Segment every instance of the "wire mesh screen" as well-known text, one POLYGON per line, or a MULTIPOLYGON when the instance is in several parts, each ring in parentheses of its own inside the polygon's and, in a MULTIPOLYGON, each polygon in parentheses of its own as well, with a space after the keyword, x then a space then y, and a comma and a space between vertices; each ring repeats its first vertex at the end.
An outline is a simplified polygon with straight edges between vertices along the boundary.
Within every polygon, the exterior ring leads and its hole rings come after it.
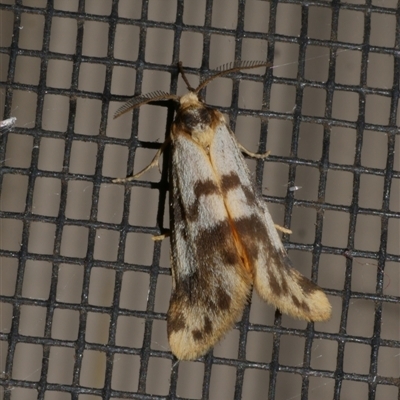
POLYGON ((90 400, 103 399, 352 399, 400 399, 400 252, 399 248, 400 186, 399 140, 400 50, 400 5, 392 0, 357 1, 165 0, 1 0, 0 82, 2 121, 16 116, 16 124, 0 131, 0 256, 1 278, 0 385, 2 399, 90 400), (181 95, 187 91, 175 65, 181 59, 193 87, 214 68, 235 60, 267 60, 273 68, 237 73, 214 81, 206 88, 206 102, 223 112, 241 144, 255 152, 272 151, 268 160, 246 160, 276 223, 293 231, 281 237, 296 268, 324 288, 334 309, 331 321, 312 324, 281 315, 253 294, 239 322, 213 350, 199 360, 179 363, 169 350, 165 320, 171 289, 169 239, 153 242, 151 238, 169 227, 167 172, 154 170, 127 185, 112 184, 113 178, 130 175, 148 164, 167 136, 174 114, 172 107, 149 104, 113 120, 114 111, 130 96, 160 90, 181 95))

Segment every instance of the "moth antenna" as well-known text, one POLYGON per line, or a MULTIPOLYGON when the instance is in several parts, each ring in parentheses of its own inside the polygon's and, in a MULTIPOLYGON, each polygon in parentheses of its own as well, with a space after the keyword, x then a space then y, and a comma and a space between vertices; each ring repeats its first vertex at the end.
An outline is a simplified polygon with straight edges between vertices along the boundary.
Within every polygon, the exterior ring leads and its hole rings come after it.
POLYGON ((195 92, 196 88, 195 90, 190 84, 183 69, 183 66, 181 61, 179 61, 178 64, 179 73, 180 73, 186 85, 188 90, 192 92, 195 92))
POLYGON ((158 101, 169 100, 171 99, 175 101, 179 101, 179 96, 161 91, 157 91, 142 95, 134 97, 129 100, 114 113, 114 119, 131 110, 132 109, 137 108, 143 105, 154 101, 158 101))
POLYGON ((251 69, 266 66, 264 67, 269 67, 271 64, 265 61, 237 61, 233 62, 224 64, 215 70, 219 72, 211 76, 200 84, 194 91, 194 93, 198 93, 213 80, 218 77, 229 74, 230 73, 239 71, 245 69, 251 69))

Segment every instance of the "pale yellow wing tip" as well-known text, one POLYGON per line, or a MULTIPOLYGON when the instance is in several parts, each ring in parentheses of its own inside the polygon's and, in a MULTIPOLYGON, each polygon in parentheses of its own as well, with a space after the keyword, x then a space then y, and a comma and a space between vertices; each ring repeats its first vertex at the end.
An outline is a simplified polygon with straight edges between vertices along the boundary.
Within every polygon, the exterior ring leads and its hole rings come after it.
POLYGON ((289 301, 272 301, 269 299, 265 299, 265 300, 279 309, 282 314, 286 314, 292 317, 304 320, 310 322, 321 322, 329 320, 331 318, 332 310, 331 304, 323 291, 319 289, 308 295, 302 301, 295 304, 289 301))
POLYGON ((325 293, 321 290, 317 290, 311 295, 309 301, 306 303, 310 306, 310 310, 307 316, 303 314, 298 317, 310 322, 321 322, 326 321, 330 319, 332 314, 332 308, 330 303, 325 293))
POLYGON ((327 297, 323 291, 318 291, 314 293, 315 309, 313 315, 312 321, 317 322, 321 322, 326 321, 330 319, 332 315, 332 308, 330 303, 327 297))
POLYGON ((199 358, 205 354, 210 350, 212 346, 207 345, 197 346, 192 343, 187 343, 187 340, 183 337, 185 336, 182 331, 180 332, 174 332, 170 334, 169 338, 169 342, 172 352, 176 358, 182 361, 188 361, 195 360, 199 358))

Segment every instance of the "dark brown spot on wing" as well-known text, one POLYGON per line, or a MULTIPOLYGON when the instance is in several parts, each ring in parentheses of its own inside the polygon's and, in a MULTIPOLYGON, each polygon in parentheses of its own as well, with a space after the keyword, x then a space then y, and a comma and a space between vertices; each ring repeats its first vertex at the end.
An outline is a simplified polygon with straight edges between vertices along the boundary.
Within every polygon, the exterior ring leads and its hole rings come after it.
MULTIPOLYGON (((233 221, 239 237, 242 243, 251 266, 254 267, 258 260, 261 252, 267 257, 267 267, 265 270, 268 276, 271 289, 275 296, 280 297, 289 293, 290 289, 287 278, 293 271, 290 265, 290 262, 284 251, 280 251, 275 248, 270 239, 264 219, 258 213, 253 215, 233 221)), ((257 203, 255 206, 259 207, 257 203)))
POLYGON ((256 197, 254 191, 252 187, 242 186, 242 189, 245 196, 248 204, 250 205, 254 205, 255 203, 256 197))
POLYGON ((294 295, 291 296, 294 306, 295 305, 296 307, 300 307, 300 302, 298 298, 294 295))
POLYGON ((167 325, 168 333, 169 334, 173 332, 176 332, 185 328, 185 326, 186 326, 184 317, 182 313, 168 313, 167 325))
POLYGON ((306 314, 310 312, 310 309, 308 305, 303 301, 302 301, 300 305, 300 308, 302 308, 306 314))
POLYGON ((279 268, 278 271, 280 272, 281 282, 281 289, 284 294, 287 295, 289 291, 289 286, 286 277, 286 275, 282 273, 282 269, 279 268))
POLYGON ((213 329, 211 319, 210 321, 209 317, 205 316, 204 319, 204 333, 207 334, 207 335, 212 333, 213 329))
POLYGON ((200 196, 205 196, 213 194, 219 194, 220 192, 218 186, 212 180, 209 180, 205 181, 198 181, 195 185, 193 190, 196 197, 197 198, 202 197, 200 196))
POLYGON ((299 284, 301 287, 304 293, 307 295, 311 294, 316 291, 321 290, 318 286, 308 279, 299 273, 298 274, 297 279, 299 284))
POLYGON ((209 335, 212 333, 213 329, 211 319, 210 321, 209 317, 205 316, 204 319, 204 325, 202 330, 196 329, 192 330, 192 335, 194 340, 197 341, 201 341, 205 338, 203 337, 209 335))
POLYGON ((223 280, 224 278, 219 272, 222 266, 224 268, 231 266, 236 267, 242 263, 241 259, 238 254, 233 240, 232 231, 228 221, 222 221, 215 225, 211 228, 202 230, 196 235, 196 240, 197 246, 192 249, 193 253, 193 259, 196 264, 192 270, 192 272, 184 277, 180 276, 178 271, 176 275, 175 289, 171 297, 171 304, 175 304, 177 307, 182 305, 190 308, 194 306, 217 313, 228 310, 232 301, 224 288, 226 284, 223 280))
POLYGON ((226 175, 222 176, 221 181, 221 187, 222 191, 227 192, 232 189, 234 189, 240 186, 241 184, 240 180, 238 176, 235 172, 232 171, 229 175, 226 175))
POLYGON ((262 239, 267 237, 267 230, 263 221, 255 213, 250 216, 234 220, 234 224, 239 235, 240 236, 248 236, 253 238, 257 240, 262 239))
MULTIPOLYGON (((197 245, 196 250, 198 260, 203 260, 208 263, 210 260, 221 259, 224 265, 234 265, 240 262, 240 259, 237 253, 237 250, 234 244, 232 230, 227 219, 226 221, 222 221, 210 228, 201 230, 198 234, 196 238, 197 245)), ((211 270, 211 265, 207 268, 211 270)), ((214 267, 218 268, 218 264, 214 267)))
POLYGON ((238 263, 239 261, 239 257, 236 248, 228 249, 229 248, 224 248, 222 252, 221 250, 221 255, 222 263, 225 265, 234 265, 238 263))
POLYGON ((269 282, 271 289, 276 296, 280 297, 282 293, 282 290, 280 285, 276 277, 273 273, 270 267, 267 270, 269 281, 269 282))
POLYGON ((247 204, 253 207, 256 205, 256 197, 254 192, 253 187, 243 186, 238 175, 236 172, 232 171, 230 174, 222 176, 221 181, 221 190, 226 193, 236 188, 240 187, 246 199, 247 204))
POLYGON ((250 264, 254 264, 258 257, 260 250, 267 251, 267 246, 269 241, 268 234, 267 230, 262 220, 255 213, 253 215, 233 221, 237 232, 240 239, 243 245, 246 250, 247 257, 249 258, 250 264))
POLYGON ((220 310, 227 310, 230 308, 231 300, 230 296, 221 288, 220 287, 217 291, 217 305, 220 310))
POLYGON ((272 245, 270 247, 269 259, 271 260, 271 265, 266 270, 268 275, 270 286, 272 290, 276 296, 288 295, 290 292, 290 288, 287 280, 289 271, 286 270, 286 268, 282 267, 282 259, 280 259, 280 254, 273 250, 272 245))
POLYGON ((192 330, 193 339, 196 341, 201 341, 203 338, 203 334, 200 330, 196 329, 197 330, 192 330))

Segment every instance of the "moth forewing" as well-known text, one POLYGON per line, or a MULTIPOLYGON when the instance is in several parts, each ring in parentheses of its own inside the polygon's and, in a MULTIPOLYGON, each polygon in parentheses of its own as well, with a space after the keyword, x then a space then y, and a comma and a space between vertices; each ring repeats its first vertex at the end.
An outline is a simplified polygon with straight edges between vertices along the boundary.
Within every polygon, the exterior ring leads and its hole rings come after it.
POLYGON ((244 268, 229 221, 229 216, 226 209, 218 181, 214 175, 207 151, 181 130, 172 130, 172 159, 171 244, 173 277, 174 283, 167 320, 169 341, 173 353, 180 359, 195 359, 207 352, 231 327, 240 316, 249 294, 251 286, 251 274, 244 268), (196 169, 196 174, 191 173, 189 165, 196 169))
MULTIPOLYGON (((242 153, 243 147, 238 144, 220 112, 208 106, 198 98, 198 94, 212 79, 238 70, 267 66, 265 62, 245 63, 236 63, 232 68, 224 69, 201 83, 196 89, 189 88, 189 93, 179 98, 173 95, 169 97, 164 93, 154 97, 179 101, 175 120, 172 125, 168 142, 171 146, 170 190, 172 291, 167 320, 169 342, 173 353, 179 360, 193 360, 204 354, 218 342, 240 317, 253 285, 263 299, 279 308, 283 312, 310 321, 327 320, 332 310, 323 290, 293 269, 266 206, 255 189, 242 153)), ((151 95, 131 102, 129 106, 134 108, 151 101, 151 95)), ((150 165, 139 174, 158 164, 158 158, 166 144, 164 144, 150 165)), ((124 112, 130 107, 126 106, 124 112)))
POLYGON ((331 310, 330 304, 322 290, 295 270, 292 266, 269 213, 266 205, 255 190, 245 161, 233 136, 228 133, 223 127, 218 127, 213 144, 210 148, 210 158, 221 183, 223 191, 224 203, 228 211, 234 229, 246 256, 245 262, 251 266, 255 288, 263 299, 274 305, 287 314, 310 321, 319 321, 329 319, 331 310))

